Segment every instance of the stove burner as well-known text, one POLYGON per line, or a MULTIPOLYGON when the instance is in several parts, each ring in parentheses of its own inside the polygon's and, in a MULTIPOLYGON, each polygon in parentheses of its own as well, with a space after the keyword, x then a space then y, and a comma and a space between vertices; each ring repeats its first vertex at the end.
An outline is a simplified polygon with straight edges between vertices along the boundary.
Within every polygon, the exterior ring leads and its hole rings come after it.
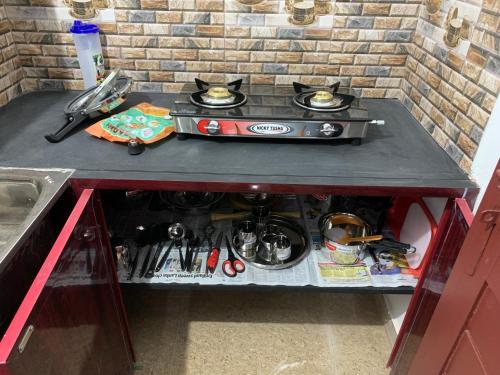
POLYGON ((196 78, 195 79, 196 85, 200 91, 191 94, 190 101, 194 104, 201 107, 208 108, 226 109, 233 108, 243 105, 247 100, 246 95, 239 91, 242 83, 241 79, 230 83, 226 86, 232 87, 232 89, 227 87, 217 86, 209 87, 210 84, 196 78))
POLYGON ((316 91, 315 95, 311 97, 311 104, 313 107, 322 108, 340 107, 342 103, 342 98, 335 96, 327 91, 316 91))
POLYGON ((231 94, 227 88, 225 87, 211 87, 213 88, 209 88, 207 92, 207 96, 211 98, 226 98, 231 96, 231 94))
POLYGON ((224 87, 210 87, 205 94, 201 94, 201 98, 202 98, 204 102, 213 105, 219 105, 232 104, 235 100, 235 95, 231 94, 228 88, 224 87))
POLYGON ((311 111, 330 112, 342 111, 348 109, 354 98, 354 96, 337 93, 340 83, 338 82, 330 86, 331 92, 324 90, 315 90, 309 86, 294 82, 293 85, 297 95, 293 97, 293 102, 300 107, 311 111))

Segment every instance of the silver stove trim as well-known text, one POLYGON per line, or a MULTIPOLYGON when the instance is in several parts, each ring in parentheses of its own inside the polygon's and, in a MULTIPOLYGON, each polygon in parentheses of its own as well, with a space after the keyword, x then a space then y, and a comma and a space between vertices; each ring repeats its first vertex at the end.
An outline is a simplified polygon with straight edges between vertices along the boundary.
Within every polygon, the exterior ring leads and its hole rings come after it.
POLYGON ((364 121, 331 121, 330 123, 342 124, 343 130, 341 135, 334 137, 327 136, 325 132, 321 133, 321 126, 329 122, 325 121, 302 121, 298 120, 290 121, 266 120, 224 119, 222 121, 251 122, 252 126, 260 124, 270 124, 274 123, 291 128, 293 131, 280 134, 233 134, 219 134, 214 131, 214 122, 217 119, 211 119, 208 126, 210 126, 209 134, 199 132, 197 125, 199 121, 208 119, 205 117, 175 117, 176 127, 176 132, 179 133, 199 135, 213 137, 213 136, 222 137, 279 138, 314 139, 320 139, 324 140, 333 139, 342 139, 365 138, 370 124, 370 120, 364 121), (317 124, 318 132, 324 135, 315 135, 311 134, 297 135, 296 133, 302 130, 306 127, 310 127, 317 124))

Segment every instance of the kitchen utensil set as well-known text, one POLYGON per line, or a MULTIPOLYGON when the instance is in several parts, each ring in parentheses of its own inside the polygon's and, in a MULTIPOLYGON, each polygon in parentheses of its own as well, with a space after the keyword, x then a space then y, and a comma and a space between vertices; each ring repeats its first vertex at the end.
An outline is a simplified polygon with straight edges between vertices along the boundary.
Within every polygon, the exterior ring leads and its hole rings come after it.
MULTIPOLYGON (((217 234, 211 220, 197 236, 182 221, 182 217, 172 224, 138 225, 132 238, 121 242, 116 247, 123 265, 129 271, 128 280, 132 279, 138 267, 138 277, 151 278, 164 268, 173 249, 177 247, 178 255, 174 261, 180 271, 200 273, 200 263, 199 259, 200 251, 207 254, 205 260, 205 275, 214 274, 219 264, 223 242, 227 249, 227 258, 221 261, 221 273, 227 277, 235 277, 246 270, 246 263, 258 268, 275 270, 287 268, 297 264, 306 257, 310 249, 308 236, 302 226, 290 218, 274 215, 269 207, 257 202, 248 207, 251 211, 246 211, 242 220, 233 224, 231 232, 227 233, 221 230, 217 234)), ((390 233, 379 234, 375 235, 371 233, 371 226, 360 217, 348 212, 331 212, 320 217, 318 222, 322 244, 329 250, 333 261, 341 265, 354 265, 364 258, 365 249, 374 261, 374 270, 383 273, 387 262, 399 262, 399 258, 415 252, 415 248, 409 244, 390 239, 390 233)), ((235 215, 231 213, 223 213, 224 217, 234 219, 235 215)), ((184 196, 187 200, 198 199, 195 195, 184 196)), ((210 217, 207 211, 206 220, 210 217)))

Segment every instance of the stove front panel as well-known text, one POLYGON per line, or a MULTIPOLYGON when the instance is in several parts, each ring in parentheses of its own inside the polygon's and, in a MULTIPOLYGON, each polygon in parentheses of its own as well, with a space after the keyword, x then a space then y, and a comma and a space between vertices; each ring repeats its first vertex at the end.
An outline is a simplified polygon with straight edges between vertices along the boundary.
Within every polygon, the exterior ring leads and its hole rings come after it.
POLYGON ((260 137, 267 138, 285 138, 342 139, 363 138, 365 137, 369 126, 367 121, 320 121, 322 122, 308 121, 248 120, 232 119, 218 119, 202 117, 176 117, 176 129, 177 133, 182 133, 212 136, 260 137))

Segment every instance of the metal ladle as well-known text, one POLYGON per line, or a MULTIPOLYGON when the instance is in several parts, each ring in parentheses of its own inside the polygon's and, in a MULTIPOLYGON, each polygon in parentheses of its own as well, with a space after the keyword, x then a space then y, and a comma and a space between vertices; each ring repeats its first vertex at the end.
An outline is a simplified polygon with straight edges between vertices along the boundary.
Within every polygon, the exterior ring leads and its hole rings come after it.
POLYGON ((185 264, 182 252, 182 241, 184 238, 186 234, 186 229, 184 225, 180 223, 173 223, 168 229, 168 234, 169 236, 174 242, 179 251, 179 257, 181 268, 183 271, 185 268, 185 264))

